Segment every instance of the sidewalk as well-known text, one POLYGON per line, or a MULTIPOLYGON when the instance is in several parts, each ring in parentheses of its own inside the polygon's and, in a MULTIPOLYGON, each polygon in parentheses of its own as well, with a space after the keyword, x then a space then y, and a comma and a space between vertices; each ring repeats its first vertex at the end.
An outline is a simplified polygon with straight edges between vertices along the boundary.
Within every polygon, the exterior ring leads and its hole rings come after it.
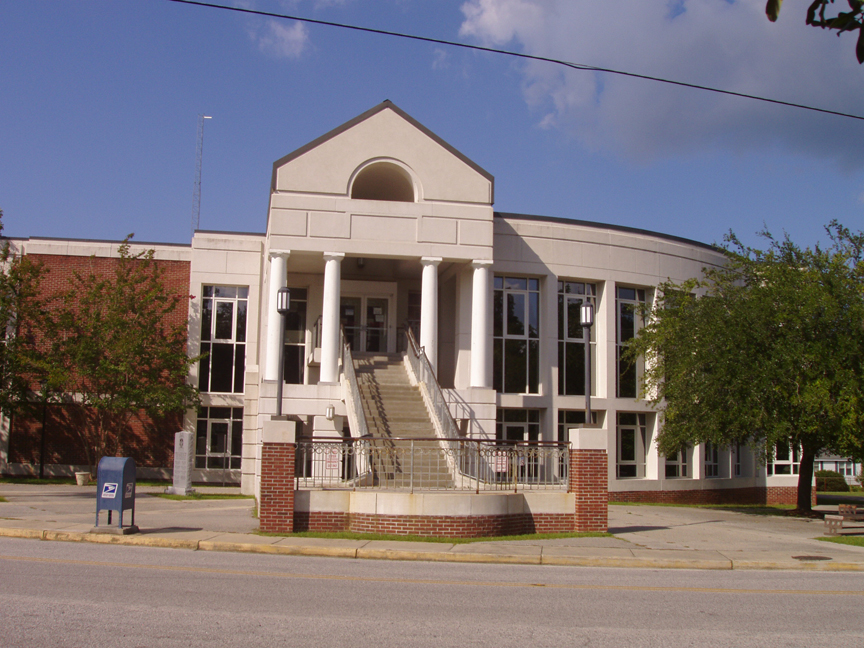
MULTIPOLYGON (((95 487, 0 484, 0 520, 0 537, 121 544, 212 551, 229 551, 371 559, 561 565, 607 567, 864 571, 864 548, 817 541, 823 534, 823 521, 746 514, 721 510, 658 506, 613 505, 609 507, 609 531, 615 537, 487 542, 460 544, 424 542, 377 541, 257 536, 258 521, 253 516, 254 499, 176 501, 150 496, 162 488, 138 487, 135 520, 141 533, 126 536, 89 533, 95 522, 95 487)), ((845 535, 864 535, 864 524, 845 528, 845 535)), ((200 492, 238 492, 237 488, 204 488, 200 492)), ((127 510, 123 523, 131 523, 127 510)))

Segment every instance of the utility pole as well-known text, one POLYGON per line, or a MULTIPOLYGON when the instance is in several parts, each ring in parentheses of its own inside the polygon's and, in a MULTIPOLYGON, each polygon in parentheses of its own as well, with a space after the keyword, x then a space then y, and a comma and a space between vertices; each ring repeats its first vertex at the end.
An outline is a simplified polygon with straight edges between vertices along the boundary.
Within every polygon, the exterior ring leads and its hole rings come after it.
POLYGON ((193 196, 192 235, 199 228, 200 222, 201 183, 202 175, 203 151, 204 135, 204 121, 213 117, 202 114, 198 114, 196 171, 193 196))

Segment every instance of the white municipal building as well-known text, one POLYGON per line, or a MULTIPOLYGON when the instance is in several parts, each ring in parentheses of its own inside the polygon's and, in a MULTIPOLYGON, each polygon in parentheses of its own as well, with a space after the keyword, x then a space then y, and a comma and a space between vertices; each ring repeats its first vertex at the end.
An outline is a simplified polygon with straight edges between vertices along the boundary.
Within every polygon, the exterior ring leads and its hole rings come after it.
MULTIPOLYGON (((196 478, 219 478, 227 469, 248 494, 259 489, 262 427, 275 414, 280 353, 284 360, 283 413, 296 424, 297 441, 313 436, 350 439, 366 435, 441 437, 515 441, 568 442, 571 429, 586 422, 585 346, 579 308, 586 300, 595 306, 595 324, 590 328, 591 408, 608 452, 609 500, 718 501, 730 497, 777 499, 797 486, 796 456, 781 451, 772 464, 760 465, 747 448, 688 447, 672 457, 657 454, 658 415, 639 395, 640 366, 619 362, 620 354, 640 328, 638 305, 652 300, 658 282, 698 277, 704 267, 723 263, 723 255, 708 245, 665 234, 576 220, 494 212, 494 177, 387 100, 274 163, 265 233, 196 231, 190 246, 155 245, 156 257, 189 262, 189 353, 208 353, 191 376, 202 392, 203 408, 186 416, 185 427, 197 434, 196 478), (407 371, 400 355, 410 348, 409 329, 429 359, 454 424, 443 431, 432 416, 396 416, 397 389, 362 394, 357 383, 388 384, 407 371), (280 286, 291 289, 282 348, 276 296, 280 286)), ((21 241, 26 253, 75 255, 110 254, 104 244, 43 239, 21 241)))

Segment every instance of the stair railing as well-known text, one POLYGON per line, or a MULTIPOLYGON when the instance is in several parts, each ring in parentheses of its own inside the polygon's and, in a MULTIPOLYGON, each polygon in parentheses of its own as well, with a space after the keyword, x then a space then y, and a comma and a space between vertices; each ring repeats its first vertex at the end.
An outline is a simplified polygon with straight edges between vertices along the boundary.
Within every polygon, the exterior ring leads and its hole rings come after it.
POLYGON ((352 438, 364 438, 369 434, 368 427, 357 380, 351 348, 344 335, 344 330, 340 329, 340 341, 342 349, 341 377, 343 396, 345 402, 352 438))
MULTIPOLYGON (((408 343, 407 356, 416 381, 424 386, 421 390, 441 445, 447 459, 448 466, 453 477, 461 480, 467 478, 473 481, 479 461, 479 457, 472 457, 468 462, 458 459, 464 456, 463 443, 459 436, 459 431, 440 386, 423 347, 419 346, 413 333, 412 329, 409 325, 405 330, 408 343)), ((479 482, 476 486, 479 493, 479 482)))

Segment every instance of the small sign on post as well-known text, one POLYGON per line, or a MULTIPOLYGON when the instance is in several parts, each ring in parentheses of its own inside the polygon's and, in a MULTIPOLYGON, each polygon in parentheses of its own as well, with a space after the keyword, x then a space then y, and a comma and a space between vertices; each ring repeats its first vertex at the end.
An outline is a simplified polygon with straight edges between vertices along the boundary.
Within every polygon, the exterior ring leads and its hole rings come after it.
POLYGON ((175 441, 173 475, 173 486, 164 489, 166 494, 183 495, 188 495, 195 492, 191 487, 195 456, 194 447, 194 437, 192 432, 182 431, 175 434, 175 441))

